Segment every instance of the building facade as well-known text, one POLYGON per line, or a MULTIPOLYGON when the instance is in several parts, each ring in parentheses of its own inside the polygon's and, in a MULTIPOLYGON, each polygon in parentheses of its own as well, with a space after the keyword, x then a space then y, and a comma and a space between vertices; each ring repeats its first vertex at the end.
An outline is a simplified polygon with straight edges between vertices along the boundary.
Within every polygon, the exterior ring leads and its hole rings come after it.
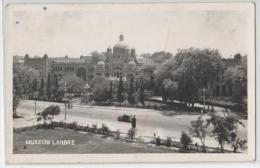
POLYGON ((135 76, 138 69, 138 65, 136 52, 134 48, 130 49, 127 43, 125 43, 123 34, 121 34, 120 33, 119 40, 113 47, 113 49, 110 48, 112 47, 108 47, 106 52, 105 55, 105 59, 104 61, 100 61, 95 65, 94 74, 96 76, 102 76, 107 78, 110 80, 117 80, 121 77, 127 79, 135 76))
MULTIPOLYGON (((79 58, 69 58, 68 56, 62 57, 49 58, 46 54, 42 57, 35 57, 31 58, 27 55, 23 58, 18 56, 14 56, 14 61, 18 63, 24 63, 24 65, 32 68, 39 71, 41 78, 45 78, 47 82, 48 73, 52 78, 59 77, 63 77, 67 75, 75 75, 81 78, 86 81, 90 79, 90 76, 95 77, 103 77, 109 80, 113 80, 118 81, 121 76, 125 80, 129 80, 133 77, 135 80, 136 75, 141 74, 141 65, 149 65, 153 64, 152 60, 148 58, 142 57, 138 57, 135 48, 130 48, 128 44, 125 42, 124 35, 120 33, 118 42, 112 47, 114 48, 108 47, 107 49, 103 54, 103 58, 98 62, 94 65, 91 65, 91 56, 82 56, 79 58)), ((218 97, 232 97, 233 92, 233 88, 232 84, 226 82, 224 78, 224 71, 216 77, 216 81, 208 88, 213 96, 218 97)), ((235 54, 234 58, 222 59, 224 66, 224 70, 229 67, 233 67, 240 64, 246 64, 243 57, 239 54, 235 54)))

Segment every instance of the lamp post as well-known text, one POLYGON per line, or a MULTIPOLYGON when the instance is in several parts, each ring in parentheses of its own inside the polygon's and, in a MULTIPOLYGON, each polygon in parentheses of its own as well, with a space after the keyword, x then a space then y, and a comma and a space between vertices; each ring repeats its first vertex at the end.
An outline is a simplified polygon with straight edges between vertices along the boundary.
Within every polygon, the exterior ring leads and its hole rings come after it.
POLYGON ((65 90, 64 94, 65 108, 65 121, 67 116, 66 108, 66 104, 67 100, 66 95, 67 94, 66 91, 66 80, 65 83, 65 90))
POLYGON ((84 98, 86 102, 89 103, 89 93, 88 92, 90 87, 89 86, 87 82, 84 86, 85 95, 84 93, 83 98, 83 100, 84 98), (86 99, 87 99, 87 100, 86 101, 86 99))
POLYGON ((34 102, 35 105, 34 112, 36 115, 36 107, 37 101, 36 100, 37 96, 37 92, 34 92, 34 96, 33 96, 35 103, 34 102))
POLYGON ((203 90, 204 94, 204 99, 203 97, 204 100, 204 104, 203 102, 204 106, 203 104, 203 110, 205 113, 205 96, 206 88, 204 86, 203 90))

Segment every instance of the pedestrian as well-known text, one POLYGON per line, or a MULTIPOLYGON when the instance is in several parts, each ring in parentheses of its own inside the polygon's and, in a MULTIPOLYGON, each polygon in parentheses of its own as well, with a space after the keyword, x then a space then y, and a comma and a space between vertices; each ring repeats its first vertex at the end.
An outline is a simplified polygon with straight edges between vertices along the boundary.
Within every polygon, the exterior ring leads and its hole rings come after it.
POLYGON ((132 128, 136 128, 136 119, 135 114, 132 119, 132 128))
POLYGON ((199 144, 195 143, 195 148, 196 146, 197 151, 199 151, 198 145, 199 144))

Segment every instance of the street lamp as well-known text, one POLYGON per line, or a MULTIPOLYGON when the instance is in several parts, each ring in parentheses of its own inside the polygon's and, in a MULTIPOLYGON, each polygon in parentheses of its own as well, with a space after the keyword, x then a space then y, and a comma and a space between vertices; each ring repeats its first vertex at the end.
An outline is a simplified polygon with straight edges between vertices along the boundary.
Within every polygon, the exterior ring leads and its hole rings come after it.
POLYGON ((89 102, 89 93, 88 92, 90 87, 88 83, 86 83, 83 88, 84 88, 84 92, 85 92, 83 95, 83 101, 86 101, 88 104, 89 102), (85 99, 86 100, 84 100, 84 99, 85 99))
POLYGON ((36 102, 37 92, 34 92, 34 96, 33 97, 35 101, 35 111, 34 109, 36 115, 36 102))
POLYGON ((66 95, 67 94, 66 91, 66 80, 65 83, 65 90, 64 94, 65 108, 65 121, 67 116, 66 108, 66 104, 67 100, 66 95))
POLYGON ((204 104, 203 102, 204 106, 203 104, 203 110, 205 113, 205 96, 206 88, 204 86, 203 90, 204 96, 203 100, 204 98, 204 104))

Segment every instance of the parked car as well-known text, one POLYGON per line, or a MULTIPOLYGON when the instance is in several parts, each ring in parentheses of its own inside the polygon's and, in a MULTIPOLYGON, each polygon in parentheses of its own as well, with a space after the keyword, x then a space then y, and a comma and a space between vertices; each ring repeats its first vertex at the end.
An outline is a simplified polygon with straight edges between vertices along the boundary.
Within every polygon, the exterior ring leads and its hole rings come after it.
POLYGON ((132 116, 126 115, 120 115, 122 116, 118 116, 117 120, 123 122, 131 122, 132 120, 132 116))

